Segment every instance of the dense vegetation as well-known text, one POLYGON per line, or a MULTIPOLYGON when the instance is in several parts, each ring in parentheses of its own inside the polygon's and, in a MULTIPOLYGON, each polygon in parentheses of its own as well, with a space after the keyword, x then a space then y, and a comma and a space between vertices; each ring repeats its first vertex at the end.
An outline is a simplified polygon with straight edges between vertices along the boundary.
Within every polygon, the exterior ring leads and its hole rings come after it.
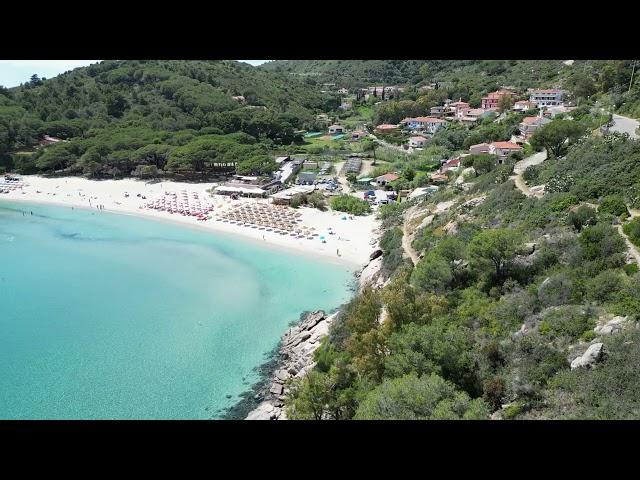
MULTIPOLYGON (((385 231, 381 242, 389 283, 379 290, 365 289, 346 306, 316 354, 317 365, 310 376, 293 384, 294 393, 287 403, 290 418, 387 419, 487 418, 495 411, 503 418, 638 418, 637 381, 633 373, 640 348, 638 333, 632 329, 603 339, 609 356, 593 369, 569 369, 569 364, 597 336, 593 327, 614 315, 628 316, 631 321, 640 320, 640 276, 636 264, 626 264, 626 246, 614 224, 624 218, 640 184, 639 142, 616 134, 603 137, 581 137, 565 144, 567 148, 538 167, 533 185, 564 175, 565 179, 540 198, 524 196, 509 178, 510 165, 482 169, 466 179, 467 189, 453 188, 415 205, 428 213, 436 203, 452 199, 454 206, 434 215, 433 221, 417 233, 412 246, 423 254, 415 267, 402 258, 400 223, 407 206, 387 206, 380 213, 385 231)), ((640 236, 637 219, 624 224, 624 231, 636 242, 640 236)), ((485 155, 470 159, 472 164, 484 165, 485 155)))
POLYGON ((448 98, 465 100, 475 107, 480 106, 482 95, 504 86, 524 90, 528 88, 560 86, 567 89, 578 103, 587 100, 599 99, 602 103, 630 116, 640 117, 640 89, 637 82, 629 89, 633 67, 632 61, 612 60, 601 61, 577 60, 570 65, 558 60, 368 60, 361 61, 341 60, 324 61, 312 60, 271 61, 259 67, 266 70, 287 73, 293 77, 300 77, 311 83, 331 82, 348 88, 363 87, 371 85, 408 85, 401 99, 415 100, 424 93, 414 87, 435 83, 447 92, 448 98))
POLYGON ((240 173, 266 173, 275 168, 267 153, 279 145, 288 145, 301 139, 297 130, 316 127, 315 114, 335 108, 337 99, 288 76, 272 73, 232 61, 107 61, 84 68, 76 69, 44 82, 36 76, 20 87, 0 90, 0 165, 25 173, 44 172, 60 172, 91 175, 96 177, 129 175, 133 172, 152 175, 160 171, 197 175, 214 171, 233 169, 236 162, 240 173), (34 150, 44 134, 70 141, 34 150), (235 101, 232 96, 243 96, 245 101, 235 101))

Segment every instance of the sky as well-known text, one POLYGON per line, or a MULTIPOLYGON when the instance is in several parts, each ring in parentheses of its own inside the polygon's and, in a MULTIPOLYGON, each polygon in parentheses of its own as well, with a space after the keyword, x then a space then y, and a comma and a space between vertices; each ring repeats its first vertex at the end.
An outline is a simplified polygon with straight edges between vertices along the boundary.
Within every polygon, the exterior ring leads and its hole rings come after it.
MULTIPOLYGON (((75 68, 89 65, 98 62, 98 60, 0 60, 0 85, 10 88, 17 86, 28 81, 34 73, 41 77, 51 78, 64 72, 75 68)), ((269 61, 267 60, 238 60, 256 66, 269 61)))

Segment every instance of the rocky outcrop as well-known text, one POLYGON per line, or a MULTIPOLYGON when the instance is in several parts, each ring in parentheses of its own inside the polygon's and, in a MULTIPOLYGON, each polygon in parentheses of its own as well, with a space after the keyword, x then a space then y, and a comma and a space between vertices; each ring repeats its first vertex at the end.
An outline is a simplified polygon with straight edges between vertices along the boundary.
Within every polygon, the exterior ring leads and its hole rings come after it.
POLYGON ((584 354, 574 359, 571 363, 571 370, 582 367, 587 368, 591 368, 597 363, 601 361, 605 358, 606 354, 603 343, 599 342, 591 345, 589 347, 584 354))
POLYGON ((318 347, 322 338, 328 333, 329 326, 336 317, 338 313, 328 316, 322 311, 316 311, 307 315, 303 321, 289 330, 283 337, 279 354, 280 358, 279 365, 271 378, 269 390, 259 393, 263 398, 262 403, 245 418, 249 420, 271 420, 284 419, 284 401, 288 391, 288 383, 290 379, 303 377, 314 366, 313 353, 318 347))
POLYGON ((380 274, 382 265, 383 257, 384 256, 380 255, 370 261, 356 276, 359 280, 359 288, 361 292, 366 286, 370 286, 377 288, 384 284, 384 280, 380 274))
MULTIPOLYGON (((267 385, 255 398, 261 400, 260 404, 246 416, 245 420, 286 420, 284 401, 288 392, 288 386, 291 379, 302 377, 315 366, 313 354, 320 344, 322 338, 328 334, 330 326, 340 313, 338 312, 328 316, 324 311, 319 310, 308 314, 302 321, 283 335, 277 365, 267 385)), ((360 291, 367 285, 377 288, 384 286, 387 282, 381 273, 381 268, 383 256, 381 250, 376 250, 371 254, 372 260, 354 275, 359 281, 360 291)))
POLYGON ((599 325, 594 328, 594 332, 600 335, 606 335, 615 334, 621 332, 625 327, 629 317, 616 316, 614 317, 603 325, 599 325))

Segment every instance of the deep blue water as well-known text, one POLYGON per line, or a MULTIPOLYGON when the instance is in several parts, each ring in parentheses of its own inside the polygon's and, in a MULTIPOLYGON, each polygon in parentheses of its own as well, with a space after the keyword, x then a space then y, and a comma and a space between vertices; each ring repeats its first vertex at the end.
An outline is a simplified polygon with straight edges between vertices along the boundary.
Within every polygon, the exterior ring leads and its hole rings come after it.
POLYGON ((0 201, 0 419, 196 419, 220 417, 257 379, 254 368, 264 362, 266 354, 273 349, 291 321, 297 320, 302 311, 335 308, 348 299, 352 272, 345 267, 267 247, 249 241, 145 219, 95 211, 0 201))

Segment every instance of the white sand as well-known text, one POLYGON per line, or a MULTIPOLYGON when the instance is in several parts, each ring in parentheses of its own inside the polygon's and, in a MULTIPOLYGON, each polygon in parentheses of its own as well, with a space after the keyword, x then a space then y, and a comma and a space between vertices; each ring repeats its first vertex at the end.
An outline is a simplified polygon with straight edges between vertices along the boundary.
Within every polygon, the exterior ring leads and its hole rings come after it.
POLYGON ((215 221, 216 214, 242 202, 259 202, 270 203, 271 199, 242 199, 234 201, 225 196, 216 195, 212 197, 205 191, 215 185, 210 183, 197 184, 167 181, 152 183, 132 179, 95 181, 77 177, 45 178, 37 176, 22 176, 27 186, 9 193, 0 195, 0 199, 35 202, 96 209, 98 205, 104 205, 104 211, 142 216, 173 222, 214 232, 223 232, 257 240, 271 246, 285 248, 293 253, 318 255, 333 262, 345 263, 354 268, 360 267, 366 263, 374 248, 370 243, 372 238, 378 238, 379 223, 372 215, 350 219, 349 215, 331 211, 324 212, 311 208, 300 208, 303 224, 315 228, 318 234, 326 238, 325 244, 317 236, 312 240, 302 239, 231 224, 215 221), (198 193, 202 200, 214 204, 211 221, 199 221, 194 218, 140 207, 151 201, 164 197, 165 192, 178 192, 182 190, 198 193), (332 227, 335 235, 328 235, 328 227, 332 227), (146 200, 136 196, 139 192, 146 200), (125 192, 129 193, 129 198, 124 197, 125 192), (345 215, 348 220, 341 220, 345 215))

